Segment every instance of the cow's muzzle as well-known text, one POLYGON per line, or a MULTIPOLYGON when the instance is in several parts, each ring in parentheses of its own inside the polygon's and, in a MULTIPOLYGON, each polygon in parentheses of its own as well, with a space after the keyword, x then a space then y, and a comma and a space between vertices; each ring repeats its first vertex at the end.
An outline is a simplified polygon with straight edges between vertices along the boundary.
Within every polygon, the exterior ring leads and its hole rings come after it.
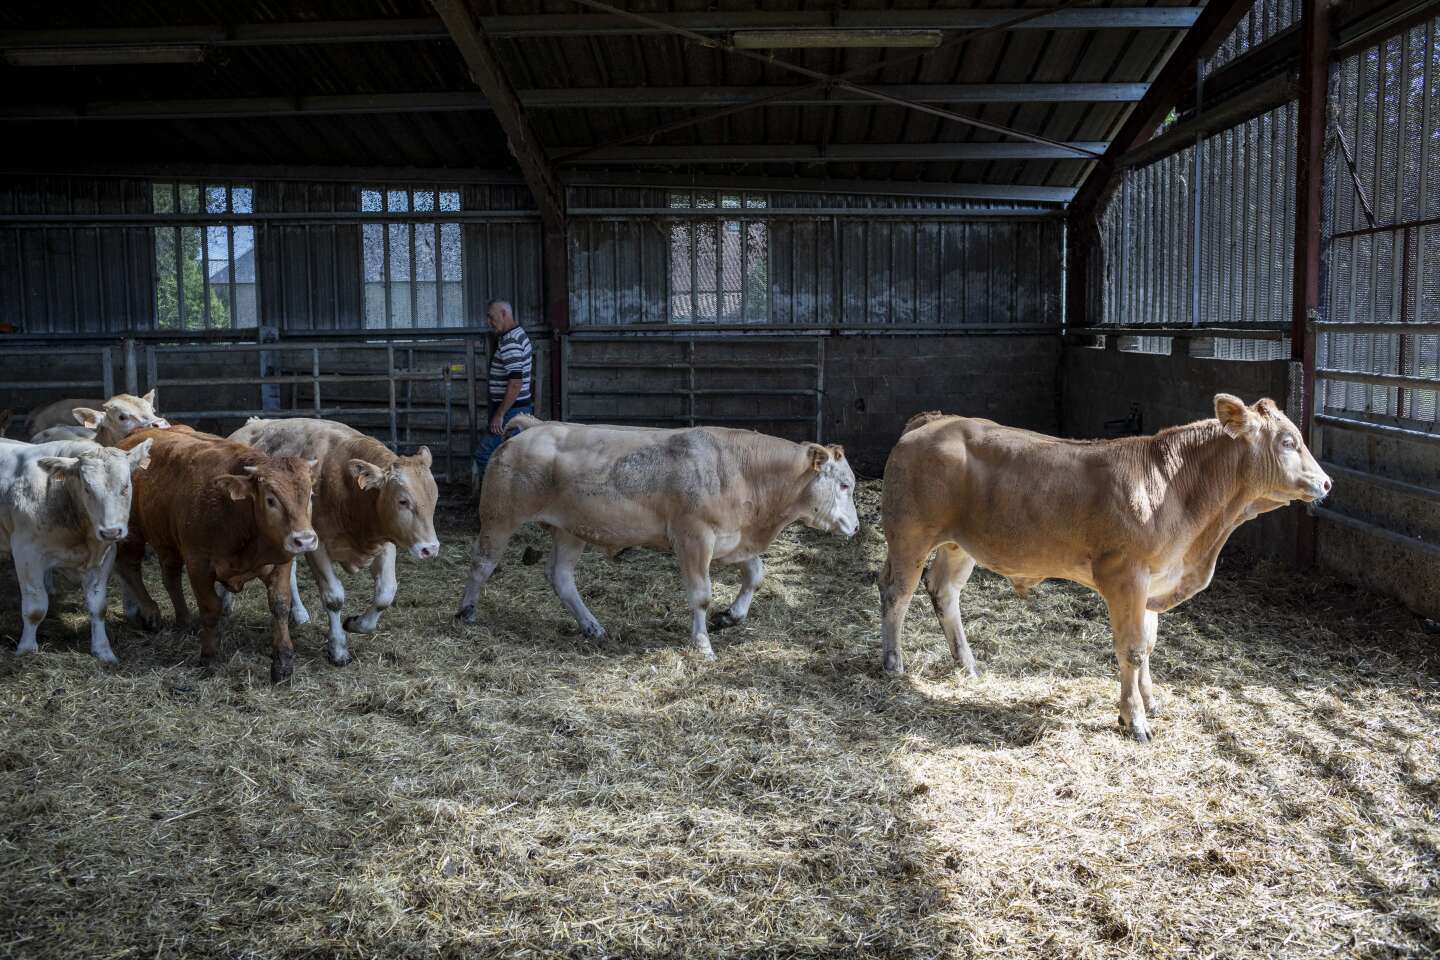
POLYGON ((433 558, 439 554, 440 546, 438 539, 434 541, 424 542, 414 544, 410 549, 412 556, 418 560, 427 560, 433 558))
POLYGON ((1316 502, 1324 499, 1332 489, 1333 484, 1331 479, 1326 475, 1319 478, 1307 481, 1304 487, 1304 493, 1301 497, 1307 502, 1316 502))
POLYGON ((318 539, 314 531, 299 531, 291 534, 286 540, 286 551, 292 554, 298 554, 313 551, 318 547, 318 539))
POLYGON ((101 541, 114 543, 124 539, 128 532, 126 526, 111 526, 109 527, 102 527, 97 529, 97 536, 101 541))

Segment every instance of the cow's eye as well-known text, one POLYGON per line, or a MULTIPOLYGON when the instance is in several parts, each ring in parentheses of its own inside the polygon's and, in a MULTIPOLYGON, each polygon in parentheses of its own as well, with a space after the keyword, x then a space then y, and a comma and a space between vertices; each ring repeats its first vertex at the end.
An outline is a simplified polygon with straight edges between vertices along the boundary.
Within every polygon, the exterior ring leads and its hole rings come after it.
POLYGON ((123 421, 127 421, 131 419, 130 414, 122 413, 119 418, 123 421))
POLYGON ((272 496, 267 496, 266 500, 267 504, 270 508, 274 509, 278 507, 278 501, 272 496))
POLYGON ((399 501, 399 505, 401 508, 408 509, 411 507, 411 503, 408 499, 402 498, 399 501))
POLYGON ((851 488, 849 484, 841 484, 840 488, 842 492, 849 492, 851 488))
POLYGON ((1297 445, 1295 438, 1290 435, 1286 435, 1282 440, 1282 446, 1287 449, 1295 449, 1297 445))

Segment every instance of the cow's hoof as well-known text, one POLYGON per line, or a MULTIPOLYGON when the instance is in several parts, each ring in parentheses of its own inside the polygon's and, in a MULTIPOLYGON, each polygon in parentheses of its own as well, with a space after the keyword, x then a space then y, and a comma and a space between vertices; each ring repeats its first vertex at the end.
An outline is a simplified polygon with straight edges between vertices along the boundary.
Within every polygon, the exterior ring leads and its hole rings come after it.
POLYGON ((744 621, 740 618, 736 617, 727 610, 722 610, 711 614, 708 619, 708 626, 711 631, 719 630, 738 625, 744 621))
POLYGON ((1120 727, 1128 732, 1138 743, 1149 743, 1152 739, 1152 734, 1147 723, 1142 716, 1132 723, 1128 723, 1122 716, 1118 718, 1120 727))
POLYGON ((285 656, 272 659, 271 670, 271 684, 280 684, 289 680, 293 674, 293 656, 285 656))
POLYGON ((694 644, 697 653, 706 661, 716 661, 717 657, 707 636, 702 636, 695 639, 694 644))
POLYGON ((354 658, 352 654, 347 650, 338 654, 327 646, 326 651, 327 660, 333 665, 337 667, 343 667, 353 662, 354 658))
POLYGON ((897 653, 885 653, 883 660, 883 669, 885 673, 895 676, 902 676, 905 672, 904 664, 902 657, 897 653))
POLYGON ((18 645, 15 651, 17 656, 30 655, 38 653, 38 644, 33 641, 27 643, 23 642, 18 645))
POLYGON ((296 626, 303 626, 309 623, 311 618, 307 610, 292 608, 291 615, 292 624, 296 626))
POLYGON ((208 657, 202 656, 200 663, 200 670, 202 674, 207 677, 212 677, 217 675, 222 672, 223 666, 219 655, 212 657, 208 657))
POLYGON ((373 633, 374 629, 366 629, 363 625, 363 617, 358 615, 354 615, 344 618, 342 623, 344 630, 348 633, 352 633, 366 635, 373 633))
POLYGON ((94 654, 96 661, 103 666, 110 667, 118 666, 119 662, 118 657, 111 651, 104 651, 106 652, 94 654))
POLYGON ((607 631, 599 623, 591 625, 582 625, 581 630, 583 636, 588 640, 596 643, 605 641, 608 637, 607 631))
POLYGON ((1148 718, 1157 718, 1163 716, 1164 702, 1158 697, 1153 697, 1145 706, 1145 711, 1148 718))
POLYGON ((459 608, 455 616, 455 620, 468 624, 474 624, 477 620, 477 615, 474 607, 470 606, 459 608))
POLYGON ((161 624, 158 608, 154 613, 141 610, 127 616, 134 625, 139 626, 144 632, 154 633, 159 631, 161 624))

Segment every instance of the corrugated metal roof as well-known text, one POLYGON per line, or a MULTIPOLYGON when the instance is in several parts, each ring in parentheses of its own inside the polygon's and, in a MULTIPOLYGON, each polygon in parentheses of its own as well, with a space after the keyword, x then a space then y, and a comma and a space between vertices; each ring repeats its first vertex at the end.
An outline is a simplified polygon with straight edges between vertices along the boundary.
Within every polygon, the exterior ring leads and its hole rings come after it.
MULTIPOLYGON (((104 158, 129 162, 167 162, 472 167, 513 167, 500 126, 487 110, 440 112, 63 121, 0 120, 10 164, 104 158)), ((473 91, 464 62, 451 42, 440 40, 211 47, 204 63, 121 67, 0 67, 0 104, 83 104, 97 102, 473 91)), ((1028 29, 996 34, 861 78, 875 84, 1144 82, 1156 73, 1178 32, 1161 29, 1050 30, 1028 29)), ((493 43, 516 89, 640 87, 780 86, 805 82, 795 74, 666 35, 496 38, 493 43)), ((897 106, 879 103, 833 107, 767 106, 676 131, 655 140, 660 144, 914 144, 1003 140, 993 133, 897 106)), ((26 4, 0 7, 0 30, 131 28, 395 18, 433 18, 434 10, 422 0, 273 0, 269 2, 151 2, 101 5, 26 4)), ((624 166, 627 171, 650 169, 729 175, 1075 186, 1086 167, 1078 160, 884 161, 624 166)), ((1058 140, 1104 140, 1117 128, 1128 104, 1113 102, 952 104, 948 109, 1058 140)), ((529 111, 537 132, 548 148, 592 146, 711 108, 597 107, 529 111)), ((905 51, 813 49, 779 51, 776 55, 831 74, 893 57, 905 51)), ((1049 0, 964 3, 947 0, 857 0, 845 10, 1051 7, 1049 0)), ((583 8, 560 0, 492 0, 472 5, 478 15, 576 14, 583 8)), ((724 11, 832 10, 834 4, 724 0, 724 11)), ((677 12, 715 10, 715 0, 653 0, 636 9, 677 12)), ((1188 0, 1163 0, 1159 5, 1191 5, 1188 0)))

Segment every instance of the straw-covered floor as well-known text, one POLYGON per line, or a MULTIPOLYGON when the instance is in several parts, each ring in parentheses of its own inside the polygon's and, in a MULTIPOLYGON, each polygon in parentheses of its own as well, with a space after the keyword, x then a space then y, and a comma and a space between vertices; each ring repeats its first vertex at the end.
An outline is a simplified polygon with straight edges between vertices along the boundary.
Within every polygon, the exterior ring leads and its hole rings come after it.
MULTIPOLYGON (((908 678, 881 675, 873 572, 883 552, 874 484, 862 489, 864 531, 850 542, 794 529, 775 545, 749 624, 716 635, 717 664, 686 652, 683 600, 672 558, 645 554, 615 562, 587 553, 579 582, 612 638, 597 647, 582 639, 536 567, 519 562, 539 532, 522 533, 482 601, 479 627, 452 624, 474 521, 467 512, 447 516, 440 560, 402 567, 400 600, 347 669, 326 664, 314 628, 301 628, 294 683, 270 687, 264 593, 254 584, 236 606, 219 675, 200 676, 194 636, 113 629, 120 669, 102 670, 88 656, 84 613, 72 594, 44 626, 38 657, 0 656, 0 954, 40 957, 609 955, 638 956, 1390 957, 1440 951, 1439 640, 1399 607, 1332 581, 1227 563, 1210 590, 1162 621, 1154 674, 1167 702, 1152 745, 1140 746, 1115 731, 1117 683, 1101 600, 1081 589, 1050 582, 1026 603, 999 578, 978 572, 962 603, 985 678, 959 680, 924 595, 911 607, 908 678)), ((12 646, 19 626, 13 574, 0 567, 0 633, 12 646)), ((727 570, 716 577, 726 603, 738 580, 727 570)))

